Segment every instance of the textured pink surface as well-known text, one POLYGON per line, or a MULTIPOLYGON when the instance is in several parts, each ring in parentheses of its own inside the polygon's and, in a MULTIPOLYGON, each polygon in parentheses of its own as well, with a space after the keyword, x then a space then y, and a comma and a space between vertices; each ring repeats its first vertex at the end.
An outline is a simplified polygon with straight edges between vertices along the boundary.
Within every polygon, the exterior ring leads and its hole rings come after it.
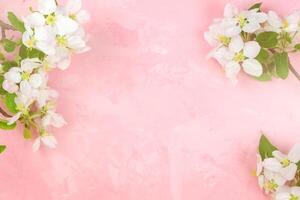
MULTIPOLYGON (((221 15, 226 0, 84 0, 84 7, 92 13, 92 20, 87 26, 90 36, 91 52, 76 56, 70 69, 65 72, 53 72, 51 85, 60 92, 59 109, 68 122, 67 126, 59 130, 54 130, 59 142, 57 150, 44 149, 34 154, 31 149, 32 142, 23 140, 20 130, 0 133, 0 142, 8 145, 8 151, 0 157, 0 199, 11 200, 169 200, 216 200, 220 199, 237 200, 260 200, 267 199, 257 187, 256 180, 250 173, 255 169, 256 149, 260 130, 265 131, 271 139, 283 149, 289 148, 293 143, 300 142, 300 85, 292 75, 285 81, 278 80, 268 83, 260 83, 241 75, 238 86, 233 86, 224 77, 217 63, 211 60, 206 60, 205 56, 210 49, 203 39, 203 33, 213 18, 221 15)), ((265 8, 275 9, 285 15, 300 6, 299 0, 265 0, 265 8)), ((13 10, 19 12, 34 1, 8 0, 0 0, 1 11, 13 10)), ((253 1, 236 0, 231 2, 244 7, 253 3, 253 1)), ((299 70, 300 55, 292 61, 299 70)))

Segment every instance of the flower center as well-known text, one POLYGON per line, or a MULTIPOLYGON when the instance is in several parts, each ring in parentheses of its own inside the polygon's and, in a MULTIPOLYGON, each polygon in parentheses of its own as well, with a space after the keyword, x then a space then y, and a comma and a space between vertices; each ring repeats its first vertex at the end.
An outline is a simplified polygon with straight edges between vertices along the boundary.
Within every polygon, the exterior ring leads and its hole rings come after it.
POLYGON ((56 20, 56 16, 52 14, 48 15, 46 18, 46 22, 47 24, 52 26, 53 25, 55 24, 56 20))
POLYGON ((282 28, 284 29, 288 28, 289 24, 288 21, 284 20, 282 23, 282 28))
POLYGON ((245 56, 244 56, 243 52, 238 52, 240 53, 236 53, 233 59, 233 60, 237 62, 241 62, 245 60, 245 56))
POLYGON ((264 188, 269 191, 276 191, 277 187, 278 189, 278 184, 272 179, 273 180, 269 180, 269 181, 265 183, 264 188))
POLYGON ((290 160, 286 158, 285 158, 282 160, 281 160, 280 164, 281 163, 283 167, 286 167, 290 165, 290 160))
POLYGON ((66 47, 68 43, 68 42, 65 36, 59 36, 59 34, 56 38, 58 45, 61 46, 66 47))
POLYGON ((248 23, 247 18, 246 18, 242 15, 241 15, 237 17, 238 23, 240 26, 241 27, 243 27, 248 23))
POLYGON ((27 41, 26 42, 26 43, 29 48, 33 48, 35 46, 36 42, 35 38, 32 38, 27 41))
POLYGON ((28 72, 22 72, 21 76, 22 80, 29 80, 30 77, 30 73, 28 72))
POLYGON ((289 200, 299 200, 299 197, 295 196, 296 195, 291 194, 289 200))
POLYGON ((77 17, 76 14, 70 14, 69 17, 74 20, 76 21, 77 17))
POLYGON ((224 35, 220 35, 219 34, 218 39, 223 45, 228 46, 231 40, 232 39, 224 35))

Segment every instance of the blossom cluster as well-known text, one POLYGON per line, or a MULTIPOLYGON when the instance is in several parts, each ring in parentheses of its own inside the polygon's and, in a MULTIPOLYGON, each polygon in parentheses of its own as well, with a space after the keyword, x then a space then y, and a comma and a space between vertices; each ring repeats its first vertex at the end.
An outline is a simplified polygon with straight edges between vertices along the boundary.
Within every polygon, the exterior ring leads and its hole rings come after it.
POLYGON ((7 53, 12 53, 17 54, 14 60, 7 60, 3 53, 0 73, 1 89, 0 93, 4 100, 7 109, 12 114, 4 114, 5 118, 0 121, 0 128, 7 129, 11 129, 16 126, 16 122, 20 122, 24 127, 24 139, 31 139, 35 134, 37 136, 33 144, 33 149, 37 151, 42 143, 51 148, 55 148, 57 144, 55 137, 51 133, 51 127, 61 128, 66 123, 63 117, 56 112, 56 104, 55 100, 58 96, 57 92, 48 86, 48 72, 55 68, 63 70, 67 69, 71 62, 71 55, 75 53, 83 53, 90 49, 86 43, 86 34, 82 25, 89 20, 89 15, 87 11, 81 9, 82 4, 81 0, 70 0, 64 5, 58 5, 57 0, 38 0, 38 5, 36 10, 30 8, 31 14, 20 19, 12 13, 8 13, 11 29, 22 33, 21 39, 16 40, 7 38, 4 34, 2 36, 3 46, 7 53))
POLYGON ((300 199, 300 144, 295 145, 289 152, 287 155, 279 151, 276 147, 271 144, 267 138, 263 135, 260 140, 259 151, 257 162, 257 167, 256 174, 258 178, 258 183, 261 189, 265 190, 265 193, 270 195, 276 200, 296 200, 300 199))
POLYGON ((289 59, 289 54, 300 50, 300 44, 296 44, 300 29, 300 12, 294 12, 289 16, 282 18, 275 11, 263 12, 261 9, 261 2, 252 6, 247 10, 240 10, 233 5, 229 4, 225 6, 223 17, 214 20, 212 25, 209 26, 209 30, 204 35, 206 40, 214 49, 210 52, 209 56, 217 60, 224 70, 226 77, 235 82, 237 81, 237 76, 242 69, 247 74, 259 80, 264 81, 272 80, 272 77, 277 77, 283 79, 287 79, 290 70, 299 80, 299 75, 291 65, 289 59))

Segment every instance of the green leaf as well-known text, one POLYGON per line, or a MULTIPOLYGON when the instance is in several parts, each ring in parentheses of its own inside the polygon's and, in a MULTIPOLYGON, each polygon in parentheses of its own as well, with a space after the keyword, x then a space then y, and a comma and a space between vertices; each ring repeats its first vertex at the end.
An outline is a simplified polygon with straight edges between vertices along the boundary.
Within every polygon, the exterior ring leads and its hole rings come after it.
POLYGON ((14 41, 8 39, 4 39, 2 42, 3 44, 3 48, 4 46, 5 51, 10 52, 12 52, 16 49, 17 45, 14 41))
POLYGON ((294 46, 295 50, 300 51, 300 43, 298 44, 297 44, 294 46))
POLYGON ((265 49, 261 49, 257 57, 256 56, 256 60, 258 60, 261 64, 265 64, 263 63, 267 62, 269 55, 269 54, 265 49))
POLYGON ((2 86, 4 81, 4 76, 2 75, 0 75, 0 95, 5 95, 7 92, 8 91, 4 90, 2 86))
POLYGON ((32 137, 32 133, 30 129, 26 127, 25 126, 23 133, 24 138, 27 139, 31 139, 32 137))
POLYGON ((19 50, 19 55, 22 59, 29 58, 38 58, 42 60, 45 56, 45 55, 42 51, 32 48, 34 49, 30 49, 28 48, 24 45, 22 45, 19 50))
POLYGON ((263 32, 257 35, 256 40, 262 48, 272 48, 276 47, 276 46, 278 42, 278 33, 274 32, 270 32, 272 31, 268 32, 263 32))
POLYGON ((262 135, 259 142, 259 152, 262 158, 263 161, 266 158, 273 157, 272 152, 278 149, 270 143, 270 142, 264 134, 262 134, 262 135))
POLYGON ((7 93, 5 97, 5 104, 7 108, 10 112, 15 114, 16 113, 19 111, 15 108, 17 107, 15 101, 16 94, 13 94, 7 93))
POLYGON ((261 11, 261 7, 262 3, 257 3, 253 5, 247 10, 259 9, 257 10, 261 11))
POLYGON ((272 76, 268 73, 263 73, 260 77, 256 77, 257 80, 265 82, 267 81, 271 81, 272 80, 272 76))
POLYGON ((19 64, 14 61, 4 61, 2 64, 3 68, 2 68, 4 72, 10 71, 8 70, 13 67, 17 67, 18 65, 19 64))
POLYGON ((281 53, 275 53, 274 55, 274 59, 276 67, 276 72, 279 77, 283 79, 286 79, 288 77, 289 71, 289 61, 288 54, 285 52, 281 53))
POLYGON ((0 129, 7 130, 11 130, 15 129, 16 125, 16 123, 14 123, 10 125, 6 124, 9 122, 5 120, 0 120, 0 129))
POLYGON ((4 152, 6 150, 6 146, 4 145, 0 145, 0 154, 4 152))
POLYGON ((23 22, 12 12, 8 12, 8 19, 13 27, 17 29, 19 31, 23 33, 24 31, 25 33, 26 28, 25 30, 24 22, 23 22))

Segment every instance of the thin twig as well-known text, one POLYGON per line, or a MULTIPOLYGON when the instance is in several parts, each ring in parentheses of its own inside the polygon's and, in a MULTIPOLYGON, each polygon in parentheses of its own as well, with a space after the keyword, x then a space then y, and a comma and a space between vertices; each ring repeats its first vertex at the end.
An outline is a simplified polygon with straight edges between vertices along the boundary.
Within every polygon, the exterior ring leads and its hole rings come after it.
POLYGON ((0 19, 0 24, 2 36, 2 39, 6 38, 6 34, 5 33, 6 30, 16 30, 14 27, 6 23, 1 20, 0 19))
POLYGON ((0 113, 5 117, 13 117, 10 115, 0 107, 0 113))
POLYGON ((293 66, 289 63, 289 68, 291 71, 300 82, 300 75, 293 66))

